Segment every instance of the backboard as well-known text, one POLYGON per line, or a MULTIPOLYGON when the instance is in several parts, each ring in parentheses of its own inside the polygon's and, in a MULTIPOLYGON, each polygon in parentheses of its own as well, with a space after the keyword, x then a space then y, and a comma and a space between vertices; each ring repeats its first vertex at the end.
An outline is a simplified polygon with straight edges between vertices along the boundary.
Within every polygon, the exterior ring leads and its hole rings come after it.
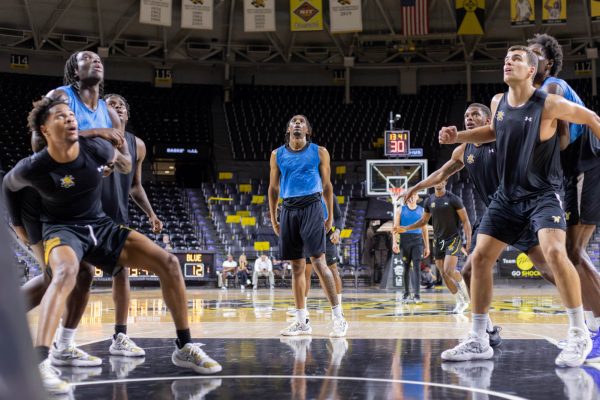
MULTIPOLYGON (((395 160, 382 159, 378 160, 366 160, 367 186, 367 196, 388 196, 388 189, 391 187, 402 187, 405 189, 414 185, 424 179, 428 176, 428 164, 426 159, 397 159, 395 160)), ((426 189, 419 194, 427 194, 426 189)))

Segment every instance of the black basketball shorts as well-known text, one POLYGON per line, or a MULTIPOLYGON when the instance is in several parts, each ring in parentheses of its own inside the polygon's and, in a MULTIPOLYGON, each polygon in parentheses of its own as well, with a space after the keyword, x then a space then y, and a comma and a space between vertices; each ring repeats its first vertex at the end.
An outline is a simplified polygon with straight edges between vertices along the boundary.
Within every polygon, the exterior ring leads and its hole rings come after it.
POLYGON ((596 225, 600 224, 600 165, 580 173, 566 180, 565 191, 565 206, 567 225, 570 226, 579 224, 592 225, 596 225))
POLYGON ((284 205, 282 208, 280 218, 280 234, 279 238, 280 258, 283 260, 294 260, 309 257, 318 257, 326 251, 326 237, 323 210, 321 201, 315 201, 301 208, 291 208, 284 205))
POLYGON ((434 259, 437 260, 443 259, 447 256, 458 256, 461 248, 462 242, 460 235, 456 235, 446 239, 439 239, 435 238, 433 243, 434 255, 434 259))

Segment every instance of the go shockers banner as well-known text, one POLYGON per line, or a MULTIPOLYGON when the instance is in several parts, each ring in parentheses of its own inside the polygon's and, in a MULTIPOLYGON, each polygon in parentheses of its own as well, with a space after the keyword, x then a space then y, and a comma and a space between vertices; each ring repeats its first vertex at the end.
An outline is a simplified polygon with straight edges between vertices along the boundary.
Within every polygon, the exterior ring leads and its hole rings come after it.
POLYGON ((484 35, 485 5, 485 0, 455 0, 456 9, 457 35, 484 35))
POLYGON ((290 27, 291 31, 318 31, 323 30, 323 13, 322 0, 290 0, 290 27))
POLYGON ((330 6, 330 27, 332 33, 359 32, 362 32, 362 15, 361 0, 329 0, 330 6))
POLYGON ((567 0, 543 0, 542 17, 542 24, 565 24, 567 21, 567 0))
POLYGON ((268 32, 276 30, 275 13, 275 0, 244 0, 244 32, 268 32))
POLYGON ((185 29, 190 29, 213 30, 213 0, 182 0, 181 19, 181 27, 185 29))
POLYGON ((535 25, 535 13, 534 0, 509 0, 511 9, 511 25, 514 27, 522 27, 531 26, 535 25))

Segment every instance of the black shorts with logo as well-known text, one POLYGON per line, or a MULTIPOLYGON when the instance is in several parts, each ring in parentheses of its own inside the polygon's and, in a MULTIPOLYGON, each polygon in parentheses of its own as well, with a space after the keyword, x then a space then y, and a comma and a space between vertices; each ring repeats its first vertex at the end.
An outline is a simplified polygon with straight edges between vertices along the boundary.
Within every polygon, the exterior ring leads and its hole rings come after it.
POLYGON ((280 234, 279 238, 280 258, 283 260, 295 260, 313 256, 318 257, 326 251, 326 242, 325 223, 320 194, 317 196, 305 196, 306 201, 302 202, 297 202, 298 206, 286 204, 287 199, 285 199, 280 216, 280 234))
POLYGON ((553 192, 547 192, 531 198, 516 202, 510 202, 497 193, 486 211, 477 232, 491 236, 505 243, 513 245, 522 239, 529 240, 526 231, 530 230, 536 237, 540 229, 548 228, 566 230, 565 214, 562 207, 562 203, 558 194, 553 192))
MULTIPOLYGON (((326 263, 329 267, 330 266, 339 262, 339 255, 338 246, 332 243, 332 242, 328 236, 326 239, 326 247, 325 251, 326 263)), ((310 257, 306 257, 306 263, 310 265, 311 261, 310 257)))
MULTIPOLYGON (((531 229, 527 229, 521 236, 518 241, 512 244, 512 246, 523 252, 528 252, 532 248, 539 245, 537 234, 532 231, 531 229)), ((477 236, 479 232, 479 227, 481 222, 480 218, 473 226, 472 230, 471 247, 469 250, 469 254, 472 254, 476 246, 477 236)))
POLYGON ((45 261, 47 265, 51 250, 62 245, 68 246, 74 250, 80 263, 83 260, 101 269, 108 274, 115 275, 122 270, 122 266, 116 265, 131 229, 117 224, 109 217, 103 217, 87 225, 44 224, 43 229, 45 261))
POLYGON ((458 256, 461 248, 462 242, 461 236, 457 234, 447 239, 439 239, 435 238, 433 245, 434 255, 434 259, 438 260, 443 259, 447 256, 458 256))
POLYGON ((600 224, 600 165, 599 165, 565 180, 565 206, 567 225, 570 226, 579 224, 592 225, 596 225, 600 224))

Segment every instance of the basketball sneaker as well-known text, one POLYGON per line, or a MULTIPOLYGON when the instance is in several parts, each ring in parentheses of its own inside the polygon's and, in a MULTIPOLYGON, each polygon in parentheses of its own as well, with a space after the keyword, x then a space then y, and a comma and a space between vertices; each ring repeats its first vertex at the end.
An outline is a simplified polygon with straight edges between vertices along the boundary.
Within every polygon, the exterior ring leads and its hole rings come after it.
POLYGON ((596 363, 600 362, 600 335, 595 335, 590 339, 592 339, 593 345, 592 350, 589 354, 586 359, 586 363, 596 363))
POLYGON ((86 367, 98 366, 102 364, 102 359, 91 355, 80 349, 73 343, 63 349, 58 349, 55 342, 50 351, 50 360, 52 365, 57 366, 63 366, 86 367))
POLYGON ((327 348, 331 351, 331 364, 336 366, 340 366, 342 360, 348 349, 348 341, 344 338, 330 338, 327 344, 327 348))
POLYGON ((280 331, 280 334, 284 336, 291 336, 308 335, 312 335, 312 328, 308 319, 304 322, 306 323, 302 323, 296 320, 292 322, 289 326, 280 331))
POLYGON ((331 332, 330 333, 330 337, 335 338, 345 337, 347 332, 348 326, 347 322, 344 317, 339 317, 341 318, 333 318, 333 328, 331 332))
POLYGON ((414 295, 414 296, 413 300, 415 304, 422 304, 423 302, 420 297, 420 295, 414 295))
POLYGON ((177 366, 191 369, 201 374, 212 374, 222 371, 222 366, 206 354, 201 348, 202 344, 196 343, 188 343, 180 349, 176 343, 176 347, 172 354, 172 362, 177 366))
POLYGON ((480 360, 484 360, 492 358, 494 353, 493 349, 489 345, 489 340, 486 333, 486 337, 480 337, 474 332, 470 332, 466 339, 460 342, 458 345, 451 349, 444 351, 441 356, 442 359, 448 361, 461 361, 480 360))
POLYGON ((457 296, 457 301, 455 306, 452 311, 453 314, 463 314, 466 309, 468 308, 469 304, 469 302, 464 299, 462 295, 457 296))
POLYGON ((458 376, 460 385, 480 389, 488 389, 491 385, 491 379, 494 368, 494 362, 491 360, 477 360, 473 361, 468 361, 461 363, 444 362, 441 366, 443 371, 452 373, 458 376))
POLYGON ((411 303, 411 297, 409 293, 404 293, 403 297, 402 298, 402 303, 411 303))
POLYGON ((204 379, 200 381, 196 380, 176 380, 171 386, 171 391, 175 400, 202 400, 207 395, 222 385, 222 379, 204 379))
POLYGON ((145 356, 145 351, 140 347, 136 345, 136 343, 125 334, 119 333, 116 337, 112 336, 112 343, 109 349, 110 355, 116 355, 132 357, 141 357, 145 356))
POLYGON ((50 359, 47 359, 42 362, 38 366, 43 385, 47 392, 51 394, 67 394, 71 392, 71 387, 69 383, 61 379, 60 378, 61 373, 55 368, 51 365, 50 359))
POLYGON ((492 331, 485 331, 488 333, 489 337, 489 343, 491 347, 495 347, 499 346, 502 342, 502 338, 500 336, 500 332, 502 328, 498 326, 494 326, 492 331))
POLYGON ((115 356, 109 356, 109 362, 111 366, 111 369, 119 379, 123 379, 127 377, 135 368, 145 362, 145 357, 137 357, 115 356))
POLYGON ((597 398, 594 393, 595 385, 593 377, 587 373, 588 368, 570 368, 566 369, 558 368, 555 371, 556 375, 561 379, 564 385, 563 391, 567 398, 570 399, 592 400, 597 398))
POLYGON ((560 367, 577 367, 583 364, 588 354, 592 351, 593 345, 591 338, 587 332, 579 328, 573 327, 569 328, 566 347, 560 352, 555 361, 555 364, 560 367))
POLYGON ((67 381, 72 384, 76 382, 81 382, 87 380, 92 377, 101 375, 102 371, 102 366, 92 367, 87 367, 61 367, 60 370, 62 379, 67 381))

